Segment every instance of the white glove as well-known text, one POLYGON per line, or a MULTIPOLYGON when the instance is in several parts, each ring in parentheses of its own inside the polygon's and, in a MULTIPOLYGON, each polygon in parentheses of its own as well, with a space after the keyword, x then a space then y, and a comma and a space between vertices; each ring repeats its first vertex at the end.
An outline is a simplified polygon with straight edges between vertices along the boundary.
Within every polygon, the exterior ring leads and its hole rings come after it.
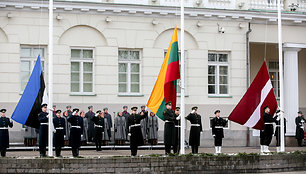
POLYGON ((64 140, 66 137, 66 135, 64 135, 64 140))
POLYGON ((96 113, 95 116, 96 117, 100 114, 98 113, 96 113))
POLYGON ((196 110, 192 110, 191 114, 193 114, 195 111, 196 110))
POLYGON ((131 136, 131 133, 128 133, 128 136, 131 136))
POLYGON ((203 132, 204 131, 199 132, 202 134, 203 132))
POLYGON ((56 133, 56 129, 53 129, 53 133, 56 133))
POLYGON ((215 137, 215 134, 212 136, 215 137))
POLYGON ((76 113, 76 111, 72 113, 73 117, 76 113))
POLYGON ((83 138, 83 135, 81 135, 81 138, 83 138))
POLYGON ((180 120, 181 119, 181 115, 180 114, 177 118, 176 116, 176 120, 180 120))

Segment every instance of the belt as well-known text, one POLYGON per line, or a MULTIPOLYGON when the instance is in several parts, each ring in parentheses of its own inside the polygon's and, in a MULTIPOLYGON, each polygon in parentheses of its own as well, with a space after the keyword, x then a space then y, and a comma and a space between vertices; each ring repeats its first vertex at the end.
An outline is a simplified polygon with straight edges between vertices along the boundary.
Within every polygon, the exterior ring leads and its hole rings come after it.
POLYGON ((174 122, 166 120, 165 119, 165 123, 174 123, 174 122))
POLYGON ((93 125, 96 127, 103 128, 103 126, 99 125, 93 125))
POLYGON ((8 127, 0 127, 0 130, 4 130, 8 129, 8 127))
POLYGON ((141 124, 137 124, 129 126, 132 128, 133 127, 141 126, 141 124))
POLYGON ((61 127, 57 127, 54 129, 59 130, 63 130, 65 128, 61 127))
POLYGON ((71 128, 82 128, 79 126, 71 126, 71 128))
POLYGON ((275 127, 280 127, 280 125, 276 125, 275 127))
POLYGON ((191 126, 201 126, 198 124, 191 124, 191 126))
POLYGON ((48 123, 40 123, 40 125, 48 125, 48 123))
POLYGON ((182 126, 176 125, 175 126, 175 127, 179 127, 178 128, 182 126))
POLYGON ((267 125, 273 125, 275 123, 264 123, 267 125))
POLYGON ((223 129, 225 127, 221 126, 215 126, 215 128, 223 129))

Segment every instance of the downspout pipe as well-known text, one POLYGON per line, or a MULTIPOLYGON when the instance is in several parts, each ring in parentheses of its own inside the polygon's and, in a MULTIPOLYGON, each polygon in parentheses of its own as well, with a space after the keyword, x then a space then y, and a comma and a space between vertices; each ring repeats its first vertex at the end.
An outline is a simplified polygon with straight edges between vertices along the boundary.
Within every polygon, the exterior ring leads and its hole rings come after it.
MULTIPOLYGON (((249 21, 248 26, 248 31, 246 33, 246 68, 247 66, 246 71, 246 83, 247 89, 250 85, 250 51, 249 36, 252 31, 251 27, 251 23, 249 21)), ((246 144, 247 148, 248 147, 250 146, 250 129, 251 128, 247 127, 246 144)))

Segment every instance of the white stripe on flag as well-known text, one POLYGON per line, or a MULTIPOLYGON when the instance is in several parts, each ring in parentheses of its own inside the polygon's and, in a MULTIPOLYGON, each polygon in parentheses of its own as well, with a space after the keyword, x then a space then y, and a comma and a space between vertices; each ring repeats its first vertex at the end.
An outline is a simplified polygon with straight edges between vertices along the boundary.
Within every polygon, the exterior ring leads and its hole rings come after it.
POLYGON ((243 125, 249 127, 253 127, 257 124, 261 117, 261 108, 262 104, 265 100, 267 96, 272 89, 272 85, 270 79, 269 79, 264 87, 261 91, 261 96, 260 100, 261 100, 257 107, 250 117, 249 117, 248 121, 243 125))

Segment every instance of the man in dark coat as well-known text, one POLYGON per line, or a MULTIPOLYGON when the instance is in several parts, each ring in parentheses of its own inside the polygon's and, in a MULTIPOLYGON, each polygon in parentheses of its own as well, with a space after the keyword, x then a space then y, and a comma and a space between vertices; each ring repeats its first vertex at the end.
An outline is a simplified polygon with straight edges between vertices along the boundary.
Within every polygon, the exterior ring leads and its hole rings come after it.
POLYGON ((175 118, 176 116, 175 123, 175 143, 173 149, 174 153, 179 153, 180 145, 180 126, 181 128, 180 123, 180 107, 176 107, 175 112, 175 118))
POLYGON ((104 116, 107 120, 108 124, 107 132, 108 136, 108 141, 110 141, 111 135, 112 122, 112 118, 110 114, 108 112, 108 108, 107 107, 103 109, 104 111, 104 116))
POLYGON ((93 123, 92 119, 95 115, 95 113, 93 111, 93 106, 89 106, 88 108, 89 110, 85 115, 85 116, 88 120, 88 142, 93 142, 93 139, 95 134, 94 121, 93 123))
POLYGON ((302 142, 302 141, 304 138, 304 124, 306 120, 305 120, 304 116, 303 116, 301 111, 298 112, 298 118, 297 116, 295 120, 296 126, 296 137, 298 144, 299 147, 303 147, 302 142))
MULTIPOLYGON (((130 115, 130 113, 126 110, 128 110, 128 106, 123 106, 123 110, 122 114, 125 118, 125 119, 127 123, 128 118, 130 115)), ((126 140, 129 141, 128 131, 128 127, 127 126, 126 133, 126 140)))
POLYGON ((138 146, 140 146, 144 144, 141 130, 141 126, 140 124, 141 120, 145 118, 144 113, 138 114, 137 113, 137 107, 132 107, 131 110, 132 110, 132 114, 128 117, 127 123, 128 131, 128 136, 130 136, 130 141, 131 155, 136 157, 137 153, 138 146))
POLYGON ((215 119, 214 117, 211 121, 212 130, 212 134, 215 140, 215 142, 214 140, 216 154, 220 154, 221 153, 222 139, 223 137, 224 139, 224 133, 223 129, 225 125, 226 127, 227 122, 228 121, 220 117, 220 110, 216 110, 214 113, 215 115, 215 119))
MULTIPOLYGON (((276 123, 275 138, 276 136, 276 146, 277 152, 280 152, 280 146, 281 142, 280 144, 281 134, 280 123, 281 121, 279 117, 278 116, 276 123)), ((286 120, 284 117, 284 135, 286 132, 286 120)))
POLYGON ((55 131, 53 138, 53 141, 56 153, 56 157, 61 157, 61 150, 64 145, 64 136, 66 132, 65 129, 65 120, 62 116, 61 118, 61 110, 57 110, 56 112, 56 116, 57 117, 53 118, 53 123, 55 131))
POLYGON ((1 115, 0 120, 0 146, 1 156, 4 157, 6 156, 6 150, 9 146, 9 136, 8 127, 12 128, 13 127, 13 123, 10 119, 6 117, 5 112, 6 114, 6 109, 1 109, 0 111, 1 115))
POLYGON ((99 110, 95 113, 97 114, 92 118, 92 122, 94 123, 95 131, 95 138, 94 136, 96 147, 96 151, 101 151, 102 140, 104 129, 105 122, 104 122, 105 120, 103 116, 104 113, 99 110))
POLYGON ((40 157, 45 157, 46 155, 46 147, 48 143, 48 117, 47 108, 47 104, 44 104, 40 107, 42 108, 42 112, 39 113, 38 118, 38 119, 40 123, 39 134, 39 145, 40 157))
POLYGON ((79 109, 77 108, 76 107, 73 111, 72 115, 68 118, 68 122, 71 123, 70 134, 69 141, 69 145, 72 149, 72 153, 73 157, 78 157, 79 155, 79 148, 81 144, 81 136, 83 132, 83 118, 78 115, 79 109))
POLYGON ((270 152, 269 149, 268 149, 271 142, 274 131, 273 130, 273 123, 276 123, 277 120, 276 120, 278 116, 275 116, 274 118, 269 114, 270 110, 268 106, 265 106, 263 110, 264 110, 263 121, 264 119, 264 125, 265 123, 263 134, 264 134, 263 145, 263 151, 264 153, 268 153, 270 152))
POLYGON ((166 103, 166 108, 164 112, 163 113, 164 118, 165 122, 164 127, 164 138, 165 150, 165 154, 167 155, 171 152, 171 148, 175 149, 174 148, 176 139, 176 135, 175 124, 176 116, 173 110, 172 109, 172 102, 170 101, 166 103))
POLYGON ((141 124, 141 128, 144 142, 145 144, 147 137, 147 131, 148 115, 148 111, 145 110, 145 106, 143 106, 145 105, 141 106, 141 110, 139 114, 144 113, 145 119, 142 119, 140 123, 141 124))
POLYGON ((200 136, 203 130, 202 129, 201 117, 197 112, 198 107, 197 106, 193 107, 192 108, 192 112, 185 118, 190 121, 191 125, 189 140, 189 145, 191 145, 192 149, 192 153, 196 154, 197 152, 198 154, 198 148, 200 145, 200 136))

